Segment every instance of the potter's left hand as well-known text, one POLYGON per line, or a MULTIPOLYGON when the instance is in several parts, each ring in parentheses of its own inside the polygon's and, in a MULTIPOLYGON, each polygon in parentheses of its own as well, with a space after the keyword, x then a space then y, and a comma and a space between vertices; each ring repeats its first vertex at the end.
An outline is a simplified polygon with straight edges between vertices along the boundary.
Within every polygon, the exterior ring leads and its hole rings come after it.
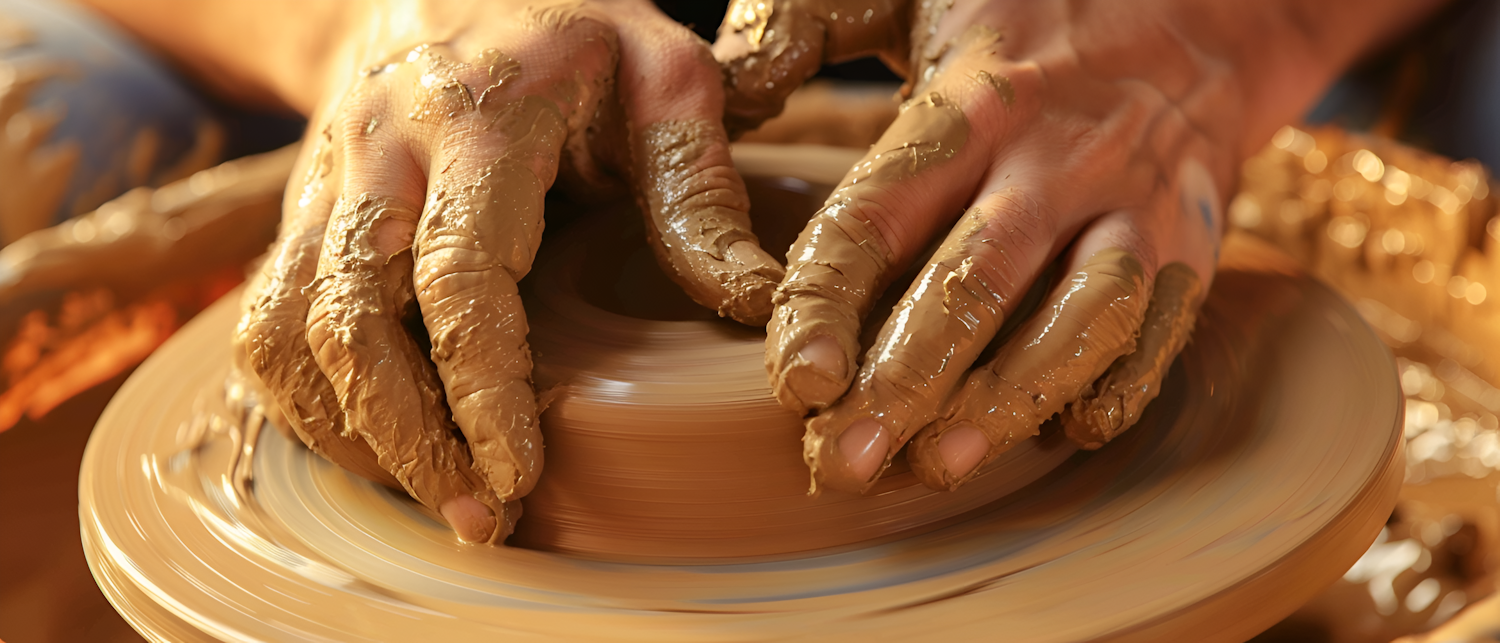
POLYGON ((750 234, 746 190, 731 164, 722 118, 723 78, 705 42, 643 0, 374 0, 359 3, 279 1, 208 4, 194 0, 89 0, 164 49, 226 94, 286 103, 311 116, 308 136, 289 186, 281 233, 260 273, 247 284, 236 345, 241 364, 260 379, 298 436, 319 454, 368 478, 399 486, 445 518, 465 540, 503 540, 543 470, 543 452, 525 318, 516 283, 529 272, 544 226, 544 196, 557 179, 585 198, 631 198, 641 203, 650 241, 667 271, 695 300, 739 321, 764 324, 782 268, 750 234))
POLYGON ((1071 439, 1093 449, 1133 424, 1185 340, 1214 269, 1224 204, 1239 160, 1297 114, 1358 50, 1423 7, 1401 2, 1334 2, 1311 11, 1299 3, 1181 0, 1117 3, 1047 0, 738 0, 732 5, 714 49, 729 78, 728 124, 746 130, 779 111, 783 99, 822 62, 875 53, 908 77, 909 96, 892 126, 845 178, 794 245, 768 330, 767 365, 775 392, 785 406, 815 415, 808 420, 804 452, 816 483, 848 491, 868 490, 903 444, 915 473, 933 488, 953 488, 1060 412, 1071 439), (862 327, 876 299, 940 235, 946 235, 884 324, 861 365, 857 360, 862 327), (985 350, 1051 264, 1060 268, 1037 313, 1017 326, 991 357, 985 350))

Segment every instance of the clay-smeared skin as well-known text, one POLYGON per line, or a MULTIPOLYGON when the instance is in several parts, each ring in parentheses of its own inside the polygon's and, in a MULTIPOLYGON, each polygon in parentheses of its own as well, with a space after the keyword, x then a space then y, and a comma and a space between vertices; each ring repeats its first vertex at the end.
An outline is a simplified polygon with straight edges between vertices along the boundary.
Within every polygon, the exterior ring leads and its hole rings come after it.
POLYGON ((1135 349, 1135 338, 1144 316, 1150 290, 1141 263, 1128 252, 1114 247, 1094 254, 1086 264, 1054 289, 1044 309, 1002 348, 990 364, 976 369, 948 403, 936 421, 917 435, 909 446, 906 456, 915 474, 932 488, 949 489, 959 486, 989 460, 1035 434, 1040 424, 1078 398, 1080 391, 1104 373, 1115 360, 1135 349), (958 422, 969 422, 983 432, 992 447, 978 465, 962 476, 950 475, 936 450, 946 431, 958 422))
MULTIPOLYGON (((261 99, 288 103, 311 116, 312 145, 288 191, 287 218, 328 222, 323 246, 299 245, 320 260, 319 279, 309 289, 306 333, 350 431, 364 437, 380 462, 409 492, 450 519, 442 495, 482 496, 471 476, 499 501, 485 503, 502 513, 534 487, 544 465, 524 313, 516 293, 542 237, 544 196, 560 178, 578 201, 615 199, 632 190, 653 228, 651 236, 664 268, 701 303, 744 323, 765 323, 782 269, 749 229, 748 199, 729 159, 721 72, 705 43, 644 0, 498 0, 483 3, 422 0, 378 0, 307 15, 330 29, 317 48, 303 49, 305 29, 286 35, 289 47, 310 56, 309 68, 292 74, 208 45, 209 53, 170 39, 160 44, 200 70, 204 54, 260 83, 261 99), (432 345, 431 355, 414 355, 408 325, 405 302, 415 302, 432 345), (455 424, 465 441, 445 435, 455 424)), ((329 399, 292 352, 281 351, 285 365, 261 364, 265 382, 294 416, 329 399)), ((250 315, 285 321, 304 312, 291 296, 265 297, 267 287, 296 280, 281 273, 252 285, 250 315)), ((283 347, 289 324, 249 322, 247 317, 245 344, 283 347)), ((329 451, 328 439, 301 435, 330 458, 357 469, 359 458, 329 451)), ((159 37, 151 23, 108 5, 122 22, 159 37)), ((187 17, 213 24, 209 9, 187 17)))
MULTIPOLYGON (((381 465, 366 439, 345 425, 343 413, 334 390, 318 366, 305 339, 309 303, 304 290, 314 279, 327 220, 320 211, 300 210, 283 222, 279 238, 256 274, 250 278, 241 300, 243 314, 233 336, 235 367, 256 376, 282 420, 274 425, 291 431, 314 452, 367 479, 396 488, 400 483, 381 465)), ((331 169, 331 154, 326 132, 310 147, 302 192, 296 197, 303 208, 322 193, 323 183, 331 169)), ((279 151, 267 193, 278 202, 297 153, 294 147, 279 151)))
POLYGON ((767 327, 767 367, 776 396, 787 407, 804 413, 826 407, 844 393, 854 376, 860 324, 890 280, 896 258, 864 211, 874 194, 890 184, 940 168, 966 143, 970 126, 962 112, 935 92, 907 103, 891 127, 852 170, 811 221, 789 251, 787 277, 777 291, 773 316, 767 327), (799 353, 805 345, 820 337, 831 338, 844 353, 844 373, 832 373, 815 367, 799 353))
POLYGON ((363 436, 347 430, 340 405, 333 388, 316 363, 304 336, 309 305, 302 289, 313 280, 322 239, 322 221, 289 220, 260 273, 252 279, 243 301, 244 313, 234 335, 236 364, 254 373, 269 392, 289 428, 314 452, 372 481, 397 487, 399 483, 381 465, 363 436))
POLYGON ((838 403, 809 420, 804 440, 806 460, 813 472, 814 486, 820 479, 833 488, 864 491, 872 481, 849 472, 845 460, 833 451, 838 433, 859 418, 873 418, 895 434, 891 455, 916 431, 935 419, 940 407, 1003 324, 1010 300, 1001 293, 1016 292, 1021 277, 1010 259, 988 242, 987 228, 994 214, 977 208, 971 209, 934 255, 931 264, 917 277, 889 318, 869 352, 867 362, 847 394, 838 403))
MULTIPOLYGON (((379 234, 366 234, 383 226, 415 223, 417 213, 384 199, 366 196, 340 199, 327 228, 316 280, 306 290, 312 295, 307 323, 307 341, 317 362, 336 393, 348 427, 373 445, 378 460, 414 498, 435 509, 454 496, 470 495, 492 509, 497 517, 508 516, 508 508, 473 470, 470 453, 454 436, 455 428, 446 406, 438 374, 400 323, 410 291, 411 260, 405 249, 391 255, 373 245, 379 234)), ((490 540, 504 540, 514 520, 503 521, 490 540)))
MULTIPOLYGON (((891 252, 884 267, 870 260, 861 267, 889 280, 966 210, 995 211, 989 231, 980 234, 1014 270, 1014 279, 987 285, 1005 314, 1064 253, 1082 258, 1107 247, 1125 248, 1138 257, 1147 277, 1139 287, 1146 293, 1159 266, 1183 262, 1209 285, 1223 228, 1223 200, 1237 162, 1305 108, 1345 62, 1431 5, 1411 2, 1323 3, 1309 13, 1305 4, 1190 0, 1147 0, 1129 5, 1086 1, 913 0, 891 3, 789 1, 736 3, 713 50, 726 69, 733 128, 746 128, 778 112, 793 83, 816 64, 841 55, 830 28, 834 15, 871 17, 871 22, 841 20, 843 42, 862 42, 906 79, 905 97, 939 96, 973 127, 966 142, 940 172, 920 172, 878 185, 866 183, 859 207, 848 212, 891 252), (1263 43, 1280 43, 1269 55, 1263 43)), ((950 257, 923 268, 917 288, 881 331, 880 344, 856 365, 851 338, 865 337, 862 303, 881 285, 855 283, 843 271, 807 276, 793 264, 778 299, 767 363, 778 399, 796 411, 823 410, 809 422, 805 446, 816 484, 854 491, 864 489, 918 425, 934 411, 996 317, 974 317, 980 334, 970 337, 924 300, 964 259, 950 257), (826 281, 822 289, 795 282, 826 281), (812 316, 804 308, 831 311, 812 316)), ((987 455, 983 432, 961 425, 928 464, 949 463, 960 479, 987 455)), ((814 265, 831 258, 814 249, 789 260, 814 265)), ((908 449, 915 455, 939 443, 930 435, 908 449)), ((958 481, 930 475, 932 483, 946 487, 958 481)), ((1016 381, 1022 389, 1052 386, 1016 381)), ((1073 400, 1048 400, 1058 410, 1073 400)), ((1080 380, 1073 393, 1093 390, 1080 380)))
POLYGON ((648 218, 648 237, 661 265, 672 268, 666 273, 698 303, 745 324, 764 325, 770 316, 772 294, 784 275, 784 269, 759 246, 759 241, 750 230, 749 206, 740 177, 728 172, 715 177, 704 173, 726 166, 722 159, 704 159, 710 153, 725 154, 728 142, 722 129, 701 121, 670 121, 650 125, 633 141, 643 212, 648 218))
POLYGON ((715 57, 724 65, 728 93, 724 121, 731 136, 756 128, 762 122, 781 113, 785 101, 798 86, 814 75, 823 62, 855 58, 900 48, 906 42, 906 2, 898 0, 735 0, 729 8, 714 46, 715 57))
MULTIPOLYGON (((505 155, 486 168, 472 184, 442 180, 430 191, 422 222, 416 231, 417 265, 414 286, 432 342, 432 356, 444 383, 455 420, 463 427, 477 468, 501 498, 514 499, 529 493, 542 469, 541 436, 536 422, 537 402, 531 383, 532 362, 525 339, 528 327, 515 283, 529 271, 543 225, 543 200, 552 176, 539 176, 526 160, 505 155)), ((503 108, 495 122, 515 150, 559 149, 566 132, 557 107, 542 99, 528 98, 503 108)))
POLYGON ((1062 416, 1063 425, 1069 438, 1084 449, 1096 450, 1135 424, 1143 409, 1159 394, 1161 382, 1176 355, 1181 352, 1192 332, 1196 315, 1196 303, 1201 295, 1201 284, 1196 273, 1184 263, 1174 263, 1163 267, 1156 275, 1151 297, 1134 351, 1118 359, 1103 376, 1081 395, 1062 416))
MULTIPOLYGON (((348 431, 363 437, 386 470, 418 499, 453 520, 443 503, 473 495, 509 521, 542 472, 543 460, 525 317, 516 291, 542 238, 544 195, 560 178, 578 200, 616 199, 631 188, 651 224, 660 262, 698 301, 742 322, 764 324, 781 268, 750 231, 744 185, 733 171, 720 118, 723 109, 722 76, 705 43, 642 0, 455 3, 418 0, 381 0, 349 8, 323 62, 328 86, 286 86, 285 100, 313 113, 313 142, 288 192, 287 218, 329 222, 322 248, 308 246, 321 265, 305 308, 284 297, 261 297, 268 284, 295 281, 285 274, 253 284, 250 298, 269 307, 251 314, 282 320, 306 313, 306 336, 335 396, 326 394, 291 353, 282 351, 287 364, 261 368, 274 397, 294 409, 336 397, 348 431), (417 309, 433 348, 429 355, 416 354, 417 343, 405 333, 417 309)), ((248 323, 246 343, 282 346, 289 324, 248 323)), ((368 467, 357 458, 328 451, 326 437, 313 446, 345 467, 368 467)))

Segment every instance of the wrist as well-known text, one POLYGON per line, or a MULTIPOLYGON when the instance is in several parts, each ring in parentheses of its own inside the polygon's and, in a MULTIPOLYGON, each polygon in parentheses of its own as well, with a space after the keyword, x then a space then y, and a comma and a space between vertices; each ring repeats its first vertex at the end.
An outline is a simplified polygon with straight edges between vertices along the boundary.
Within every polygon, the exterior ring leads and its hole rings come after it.
POLYGON ((1204 52, 1228 63, 1238 88, 1242 116, 1239 159, 1255 153, 1280 126, 1300 119, 1335 79, 1357 59, 1416 24, 1446 0, 1386 0, 1306 2, 1302 0, 1242 1, 1202 0, 1167 0, 1179 30, 1204 52))

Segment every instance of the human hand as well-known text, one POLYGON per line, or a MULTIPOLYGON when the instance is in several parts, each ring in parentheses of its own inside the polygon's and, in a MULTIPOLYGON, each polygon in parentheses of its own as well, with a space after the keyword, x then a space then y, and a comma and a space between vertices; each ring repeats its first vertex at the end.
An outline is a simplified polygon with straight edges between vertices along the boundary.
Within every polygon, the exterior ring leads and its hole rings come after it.
POLYGON ((847 176, 794 244, 768 329, 767 366, 776 395, 788 407, 812 414, 803 443, 815 483, 847 491, 868 490, 903 444, 915 474, 934 488, 955 488, 1000 453, 1036 433, 1041 422, 1061 412, 1068 435, 1084 448, 1096 448, 1134 423, 1189 334, 1194 314, 1213 275, 1223 207, 1238 160, 1313 96, 1332 70, 1308 66, 1273 110, 1262 105, 1239 51, 1202 38, 1209 25, 1244 23, 1264 43, 1292 22, 1272 9, 1221 6, 1166 2, 1129 4, 957 0, 945 3, 742 0, 734 2, 713 48, 729 79, 728 123, 733 130, 748 129, 777 112, 786 95, 825 61, 875 53, 909 78, 909 97, 896 121, 847 176), (857 360, 862 324, 880 293, 945 229, 948 233, 881 328, 862 365, 857 360), (1037 314, 1017 326, 991 354, 986 349, 1054 261, 1061 270, 1037 314))
POLYGON ((317 101, 307 142, 287 192, 281 239, 247 291, 237 344, 249 369, 258 375, 304 442, 329 459, 369 478, 398 485, 444 517, 466 541, 496 541, 510 534, 522 497, 534 487, 544 465, 525 319, 516 284, 529 270, 543 230, 543 197, 557 177, 595 193, 628 177, 648 222, 649 238, 668 274, 699 302, 744 323, 764 323, 782 269, 749 232, 746 190, 730 164, 727 136, 719 123, 723 102, 721 73, 703 41, 643 0, 572 2, 403 2, 392 0, 343 19, 354 28, 324 81, 331 89, 317 101))

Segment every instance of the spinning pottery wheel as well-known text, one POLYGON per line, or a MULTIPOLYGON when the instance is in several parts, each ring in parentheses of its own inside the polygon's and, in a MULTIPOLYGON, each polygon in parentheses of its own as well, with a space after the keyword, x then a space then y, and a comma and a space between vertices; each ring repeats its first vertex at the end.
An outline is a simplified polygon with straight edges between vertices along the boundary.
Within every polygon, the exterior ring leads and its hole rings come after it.
MULTIPOLYGON (((509 547, 463 546, 440 520, 407 498, 331 466, 225 397, 230 333, 239 312, 231 297, 201 315, 140 368, 101 417, 84 462, 79 495, 86 554, 104 593, 138 630, 158 640, 452 640, 535 639, 668 641, 817 639, 902 640, 1243 640, 1293 610, 1358 558, 1388 516, 1400 479, 1400 394, 1391 357, 1351 307, 1310 278, 1257 268, 1252 254, 1231 243, 1194 337, 1138 426, 1099 452, 1074 453, 1053 426, 955 493, 931 493, 899 469, 883 478, 873 496, 806 496, 797 419, 780 412, 765 390, 757 334, 652 297, 650 253, 622 239, 612 221, 575 223, 528 280, 538 384, 556 395, 543 420, 549 462, 509 547), (589 260, 621 267, 601 280, 589 260)), ((826 154, 829 163, 775 164, 799 181, 760 181, 758 204, 832 182, 840 172, 836 154, 809 151, 798 160, 826 154)), ((740 160, 747 173, 765 175, 779 153, 753 149, 740 160)))

